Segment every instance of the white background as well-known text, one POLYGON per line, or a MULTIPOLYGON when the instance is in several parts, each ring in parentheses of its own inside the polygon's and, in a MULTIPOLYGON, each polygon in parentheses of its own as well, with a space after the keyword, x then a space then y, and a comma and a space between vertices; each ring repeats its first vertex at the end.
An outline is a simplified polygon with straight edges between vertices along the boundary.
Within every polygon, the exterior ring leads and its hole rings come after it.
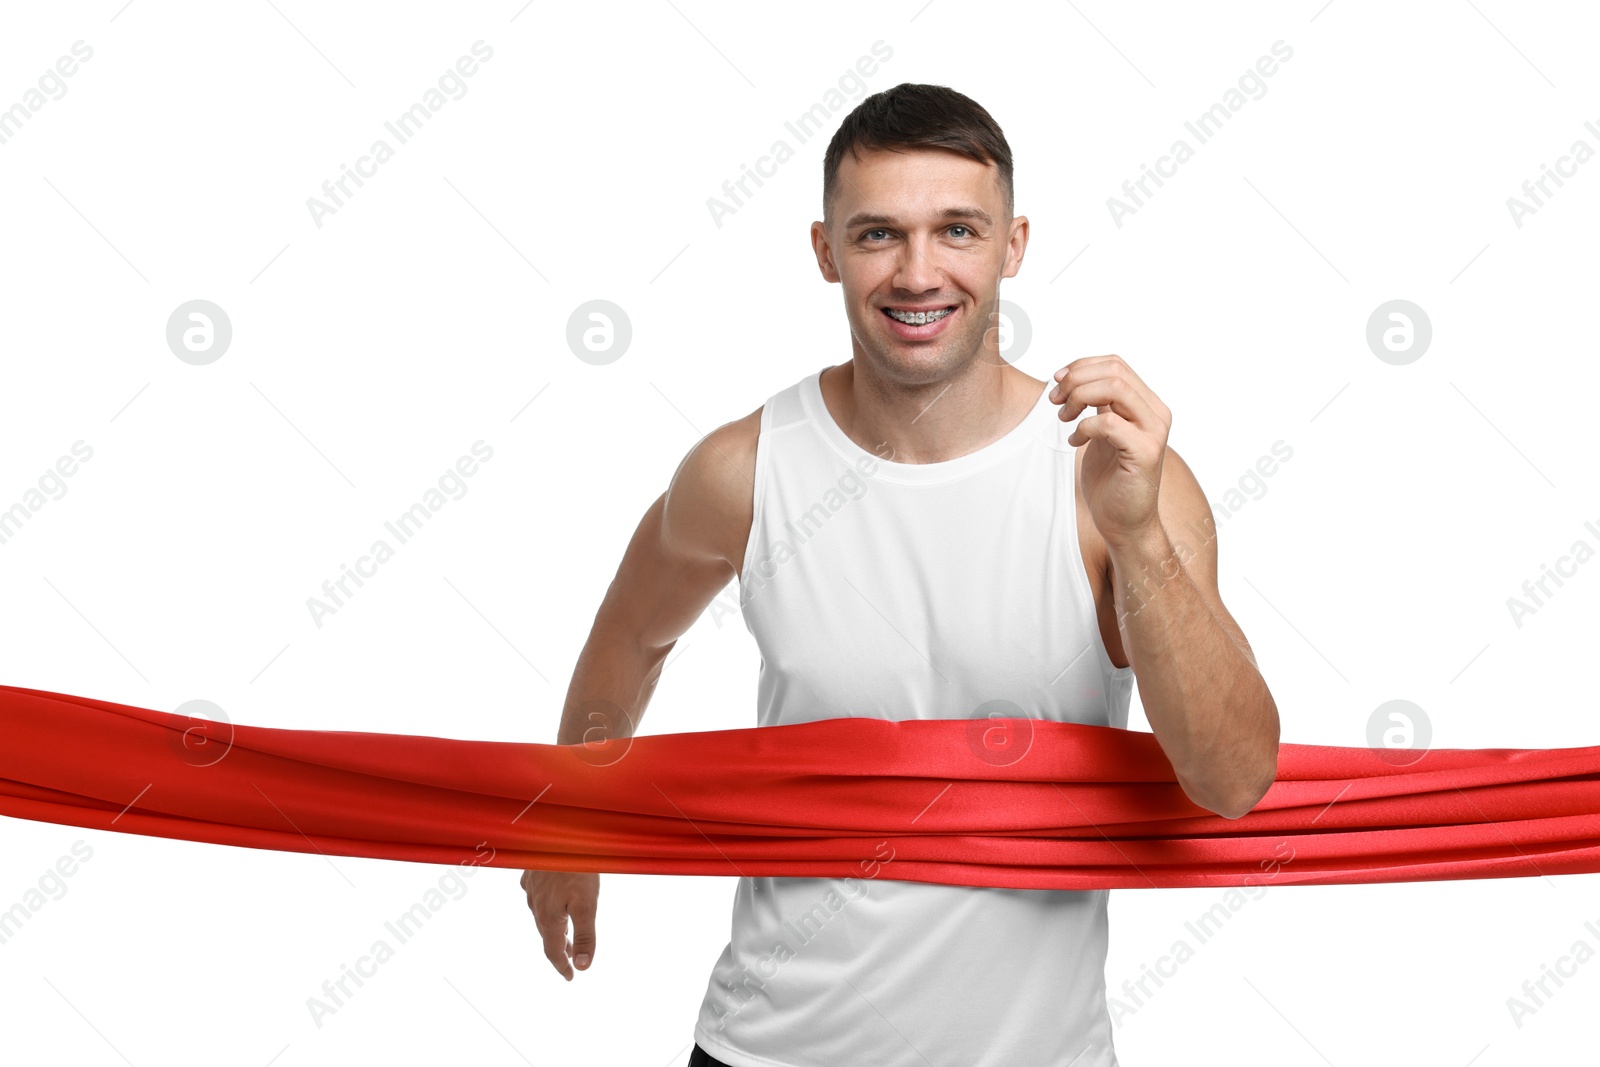
MULTIPOLYGON (((785 10, 694 0, 607 6, 112 2, 6 8, 0 33, 0 108, 16 104, 78 39, 94 54, 1 148, 0 509, 17 503, 78 439, 94 454, 0 551, 0 681, 169 710, 205 698, 238 723, 551 742, 570 670, 633 527, 696 440, 809 372, 850 358, 839 292, 820 281, 808 243, 827 135, 863 94, 858 84, 825 132, 801 145, 785 130, 881 40, 894 50, 865 88, 934 81, 973 96, 1001 122, 1016 155, 1016 200, 1034 233, 1022 271, 1002 291, 1033 324, 1019 367, 1040 379, 1080 356, 1120 352, 1176 413, 1170 443, 1194 467, 1219 516, 1223 597, 1254 645, 1292 742, 1362 746, 1371 710, 1398 697, 1425 708, 1438 747, 1551 747, 1600 743, 1591 693, 1599 564, 1587 564, 1519 628, 1505 602, 1600 522, 1593 470, 1595 243, 1600 161, 1589 162, 1518 228, 1505 202, 1600 122, 1592 9, 1507 3, 1142 5, 808 4, 785 10), (305 605, 480 438, 495 450, 467 488, 319 629, 305 605), (319 229, 305 205, 481 39, 494 56, 319 229), (1105 204, 1239 80, 1280 39, 1294 55, 1139 211, 1116 226, 1105 204), (182 363, 165 344, 168 315, 192 298, 217 302, 232 320, 231 348, 206 367, 182 363), (589 365, 565 344, 568 315, 596 297, 626 309, 634 340, 616 363, 589 365), (1397 297, 1426 309, 1433 344, 1405 367, 1379 361, 1364 340, 1372 310, 1397 297), (782 137, 797 153, 719 228, 705 203, 782 137), (1223 497, 1280 438, 1294 453, 1234 515, 1223 497)), ((16 1062, 267 1065, 397 1062, 682 1064, 709 969, 727 939, 732 879, 604 875, 596 965, 567 985, 543 958, 513 870, 486 869, 319 1028, 305 1005, 448 868, 231 848, 4 819, 0 824, 0 910, 17 902, 80 839, 94 854, 0 951, 0 1057, 16 1062)), ((1600 922, 1595 876, 1267 889, 1116 1029, 1125 1065, 1271 1060, 1278 1065, 1565 1062, 1589 1044, 1600 962, 1589 962, 1519 1028, 1505 1003, 1600 922)), ((642 733, 752 726, 758 654, 743 624, 704 616, 673 653, 642 733)), ((1119 890, 1112 895, 1111 992, 1169 949, 1223 892, 1119 890)))

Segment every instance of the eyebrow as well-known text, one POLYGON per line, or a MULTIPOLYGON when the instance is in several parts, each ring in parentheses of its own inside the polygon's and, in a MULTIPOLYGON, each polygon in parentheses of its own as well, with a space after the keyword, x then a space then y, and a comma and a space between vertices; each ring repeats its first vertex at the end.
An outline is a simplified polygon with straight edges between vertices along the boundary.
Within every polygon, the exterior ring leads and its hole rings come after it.
MULTIPOLYGON (((951 207, 944 210, 938 217, 942 220, 967 219, 980 221, 986 224, 992 224, 992 220, 986 212, 974 207, 951 207)), ((864 224, 887 225, 899 225, 899 220, 893 216, 867 212, 858 212, 845 223, 845 229, 853 229, 864 224)))

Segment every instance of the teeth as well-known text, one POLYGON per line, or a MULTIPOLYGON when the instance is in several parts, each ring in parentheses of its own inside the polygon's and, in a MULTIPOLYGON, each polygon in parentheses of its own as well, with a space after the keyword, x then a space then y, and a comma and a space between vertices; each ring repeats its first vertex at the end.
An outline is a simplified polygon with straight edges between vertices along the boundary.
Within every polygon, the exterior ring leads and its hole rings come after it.
POLYGON ((903 323, 913 325, 922 325, 939 320, 953 312, 953 307, 929 312, 920 312, 908 313, 893 309, 886 309, 889 316, 903 323))

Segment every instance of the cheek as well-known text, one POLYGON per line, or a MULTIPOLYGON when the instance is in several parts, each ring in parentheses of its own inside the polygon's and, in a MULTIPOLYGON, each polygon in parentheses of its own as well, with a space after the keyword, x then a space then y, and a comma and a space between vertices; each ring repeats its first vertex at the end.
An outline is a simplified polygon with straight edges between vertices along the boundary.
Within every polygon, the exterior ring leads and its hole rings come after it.
POLYGON ((875 291, 887 291, 893 287, 894 271, 884 258, 867 256, 858 258, 848 264, 845 272, 841 274, 842 283, 849 295, 862 300, 875 291))

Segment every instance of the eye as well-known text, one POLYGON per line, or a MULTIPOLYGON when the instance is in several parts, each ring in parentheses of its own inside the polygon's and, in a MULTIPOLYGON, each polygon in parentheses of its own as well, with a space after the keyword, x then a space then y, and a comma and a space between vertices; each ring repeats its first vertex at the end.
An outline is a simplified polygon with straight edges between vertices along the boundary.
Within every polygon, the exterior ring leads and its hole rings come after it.
POLYGON ((971 230, 963 224, 955 224, 949 228, 951 231, 958 230, 967 231, 963 234, 957 234, 956 236, 971 236, 971 230))
POLYGON ((871 234, 880 233, 886 234, 888 231, 882 228, 870 230, 862 234, 862 238, 870 238, 871 234))

